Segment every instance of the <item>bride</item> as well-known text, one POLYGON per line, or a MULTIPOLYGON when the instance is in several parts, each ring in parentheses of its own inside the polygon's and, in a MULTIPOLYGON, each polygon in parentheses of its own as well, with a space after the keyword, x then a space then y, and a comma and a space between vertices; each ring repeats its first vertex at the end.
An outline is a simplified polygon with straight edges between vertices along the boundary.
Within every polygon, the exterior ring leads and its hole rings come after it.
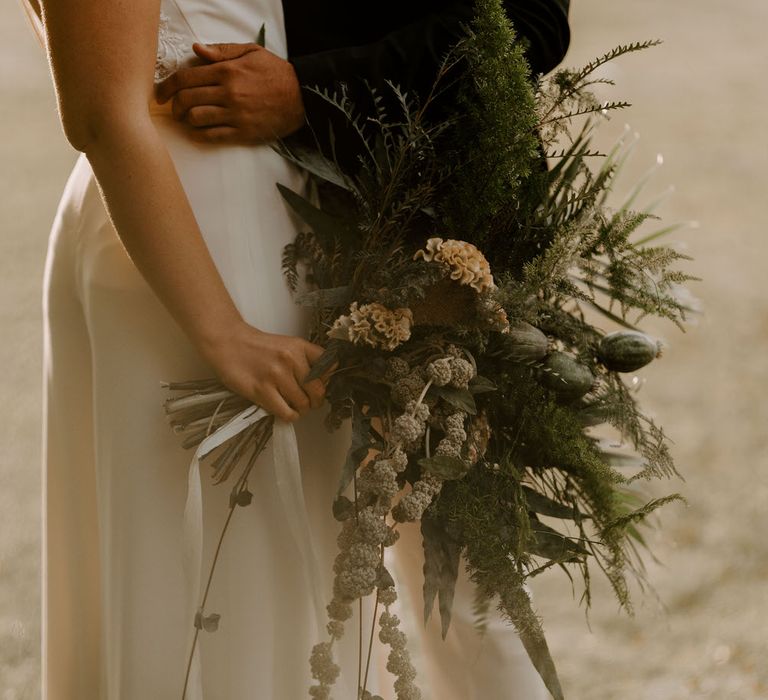
MULTIPOLYGON (((47 700, 138 700, 182 697, 195 603, 185 597, 182 527, 189 457, 165 422, 160 382, 213 376, 294 428, 307 514, 324 578, 309 580, 277 485, 280 465, 269 448, 262 453, 251 476, 252 504, 238 509, 222 549, 207 608, 221 615, 218 630, 200 634, 200 661, 185 697, 196 700, 292 699, 308 696, 310 646, 323 638, 313 600, 331 600, 330 570, 338 530, 329 510, 350 437, 350 425, 330 435, 323 426, 324 380, 302 381, 323 350, 303 337, 309 320, 293 300, 281 271, 281 249, 295 237, 298 224, 279 197, 275 182, 301 191, 305 175, 267 146, 195 141, 174 116, 171 102, 157 103, 154 85, 191 60, 193 42, 251 42, 264 25, 268 53, 291 77, 281 0, 42 0, 42 23, 66 138, 81 153, 64 192, 50 238, 44 277, 43 698, 47 700)), ((546 697, 511 627, 493 624, 482 641, 471 630, 471 589, 465 580, 458 590, 454 626, 445 644, 437 631, 414 623, 411 640, 425 698, 445 700, 546 697)), ((203 562, 210 563, 228 507, 228 491, 203 479, 203 562)), ((417 612, 420 545, 416 536, 403 539, 397 570, 417 612)), ((356 698, 357 640, 350 634, 336 653, 342 669, 339 698, 356 698)), ((301 96, 297 88, 284 99, 297 107, 269 126, 275 138, 296 131, 304 120, 301 96)), ((388 682, 383 658, 375 658, 368 690, 385 695, 388 682)), ((399 613, 419 619, 408 607, 399 613)))

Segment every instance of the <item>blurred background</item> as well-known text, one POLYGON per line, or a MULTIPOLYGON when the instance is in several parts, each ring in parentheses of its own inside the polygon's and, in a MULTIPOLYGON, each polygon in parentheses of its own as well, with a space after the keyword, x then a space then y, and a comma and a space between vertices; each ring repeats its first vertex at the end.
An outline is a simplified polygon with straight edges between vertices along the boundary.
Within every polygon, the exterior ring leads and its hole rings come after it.
MULTIPOLYGON (((768 403, 762 393, 768 390, 768 292, 766 219, 768 134, 766 127, 768 56, 764 42, 768 5, 761 0, 612 0, 571 0, 572 45, 564 65, 577 67, 620 43, 653 38, 664 39, 662 46, 617 60, 602 73, 618 83, 600 96, 634 103, 606 123, 599 141, 608 146, 627 125, 641 135, 631 160, 617 184, 617 200, 663 154, 664 164, 645 188, 640 203, 648 203, 672 185, 676 190, 656 209, 666 223, 697 221, 699 226, 683 228, 669 237, 695 259, 685 269, 704 280, 691 285, 705 310, 683 335, 670 324, 652 323, 646 328, 669 343, 663 359, 642 372, 641 398, 647 411, 666 427, 684 480, 659 484, 653 494, 682 491, 690 505, 671 504, 660 513, 662 528, 647 535, 659 561, 647 560, 647 574, 656 594, 635 595, 636 617, 620 613, 607 588, 598 580, 589 619, 564 574, 534 582, 534 593, 569 700, 676 700, 688 698, 768 699, 768 403)), ((0 5, 0 210, 1 318, 0 485, 0 700, 39 699, 40 532, 41 282, 47 239, 58 198, 76 156, 61 134, 45 60, 15 0, 0 5)))

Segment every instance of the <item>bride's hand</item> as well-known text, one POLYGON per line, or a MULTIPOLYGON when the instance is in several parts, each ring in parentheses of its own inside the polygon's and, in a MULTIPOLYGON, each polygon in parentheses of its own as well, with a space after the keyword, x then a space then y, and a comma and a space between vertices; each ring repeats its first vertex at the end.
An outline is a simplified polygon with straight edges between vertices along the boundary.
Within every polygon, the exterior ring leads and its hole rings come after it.
POLYGON ((203 354, 213 367, 221 381, 231 390, 244 397, 284 420, 293 422, 313 408, 321 407, 325 394, 325 384, 322 377, 306 383, 302 381, 322 353, 324 348, 301 337, 264 332, 241 321, 227 334, 203 349, 203 354))

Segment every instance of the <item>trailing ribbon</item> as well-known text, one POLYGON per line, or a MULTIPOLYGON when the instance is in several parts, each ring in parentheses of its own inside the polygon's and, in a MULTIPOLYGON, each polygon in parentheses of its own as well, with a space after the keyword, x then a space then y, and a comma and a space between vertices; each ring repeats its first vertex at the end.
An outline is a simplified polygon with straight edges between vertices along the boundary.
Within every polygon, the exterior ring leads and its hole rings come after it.
MULTIPOLYGON (((322 628, 324 606, 317 562, 304 497, 297 441, 293 425, 276 417, 273 426, 272 443, 276 486, 288 523, 288 528, 298 548, 303 565, 302 570, 313 599, 319 632, 322 628)), ((216 448, 268 415, 263 408, 251 406, 235 416, 200 443, 191 462, 188 477, 188 488, 183 520, 183 565, 186 582, 187 608, 196 617, 200 606, 203 541, 203 512, 200 461, 216 448)), ((194 650, 185 700, 203 700, 200 655, 200 644, 194 650)), ((195 628, 191 627, 186 648, 191 648, 194 638, 195 628)))

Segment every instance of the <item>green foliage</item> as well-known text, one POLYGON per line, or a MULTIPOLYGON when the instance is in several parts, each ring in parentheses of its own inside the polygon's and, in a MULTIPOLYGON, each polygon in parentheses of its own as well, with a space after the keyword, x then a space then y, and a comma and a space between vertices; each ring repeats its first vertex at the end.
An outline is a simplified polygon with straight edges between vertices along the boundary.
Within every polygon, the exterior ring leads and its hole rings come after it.
POLYGON ((537 165, 538 156, 537 121, 532 83, 523 48, 499 0, 479 0, 476 4, 477 12, 467 39, 458 46, 457 54, 466 72, 457 97, 457 111, 460 116, 449 134, 454 149, 448 149, 447 157, 455 164, 443 202, 443 219, 454 237, 472 242, 482 248, 487 248, 487 228, 500 209, 511 200, 517 200, 523 183, 537 165))

